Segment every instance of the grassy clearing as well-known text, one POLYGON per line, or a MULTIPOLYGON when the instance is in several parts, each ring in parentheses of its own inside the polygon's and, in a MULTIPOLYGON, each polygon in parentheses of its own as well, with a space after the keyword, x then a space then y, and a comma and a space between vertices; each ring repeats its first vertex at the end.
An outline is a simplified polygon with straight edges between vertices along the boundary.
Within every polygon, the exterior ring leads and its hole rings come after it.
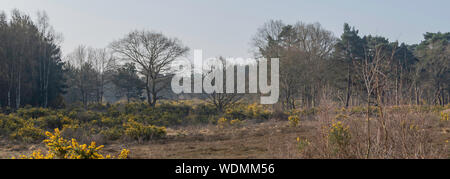
MULTIPOLYGON (((123 148, 130 149, 129 158, 207 158, 339 158, 367 158, 368 142, 365 116, 357 107, 349 110, 334 108, 327 109, 323 107, 320 111, 313 115, 300 115, 298 125, 293 126, 291 121, 287 119, 254 120, 246 119, 239 125, 229 125, 219 127, 217 123, 167 127, 166 135, 162 138, 143 141, 131 140, 124 141, 122 140, 108 141, 103 150, 105 154, 118 154, 123 148), (346 135, 346 130, 349 137, 341 137, 346 135)), ((423 107, 390 107, 385 109, 383 120, 374 112, 371 117, 371 142, 369 158, 450 158, 450 150, 448 144, 450 137, 450 125, 445 116, 449 110, 423 107)), ((28 154, 37 149, 45 150, 42 143, 31 144, 3 139, 0 149, 0 158, 8 158, 22 154, 28 154)))

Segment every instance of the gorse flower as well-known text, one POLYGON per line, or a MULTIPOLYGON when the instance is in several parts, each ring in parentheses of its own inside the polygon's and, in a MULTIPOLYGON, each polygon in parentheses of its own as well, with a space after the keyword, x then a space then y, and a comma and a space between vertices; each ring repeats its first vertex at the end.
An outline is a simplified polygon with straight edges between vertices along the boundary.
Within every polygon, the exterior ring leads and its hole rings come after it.
POLYGON ((337 146, 338 149, 342 149, 349 145, 351 137, 349 130, 349 126, 346 126, 341 122, 340 121, 336 123, 333 123, 330 129, 328 134, 329 142, 334 145, 337 146))
POLYGON ((293 115, 295 116, 289 116, 288 119, 290 125, 294 127, 297 127, 299 125, 300 119, 297 115, 293 115))
POLYGON ((449 121, 449 114, 447 113, 441 112, 441 118, 440 119, 442 122, 449 121))
MULTIPOLYGON (((19 156, 20 159, 112 159, 117 157, 109 155, 105 156, 99 153, 103 149, 104 145, 97 146, 95 142, 91 142, 89 146, 86 144, 79 144, 75 139, 71 139, 71 142, 63 138, 59 129, 55 129, 55 133, 45 132, 48 139, 44 140, 44 142, 48 149, 47 154, 43 154, 39 151, 33 151, 33 153, 28 156, 24 155, 19 156)), ((129 150, 123 149, 116 159, 124 159, 128 158, 129 150)))
POLYGON ((224 117, 220 118, 217 122, 217 128, 222 129, 228 126, 229 124, 228 119, 227 119, 224 117))

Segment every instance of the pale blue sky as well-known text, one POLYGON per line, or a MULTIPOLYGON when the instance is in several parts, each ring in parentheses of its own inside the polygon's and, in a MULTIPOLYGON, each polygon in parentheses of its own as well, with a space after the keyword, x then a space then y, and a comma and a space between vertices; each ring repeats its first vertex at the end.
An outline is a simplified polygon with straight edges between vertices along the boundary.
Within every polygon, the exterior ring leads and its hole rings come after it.
POLYGON ((363 35, 368 34, 381 35, 393 40, 409 43, 419 43, 424 32, 450 31, 450 1, 446 0, 338 0, 333 1, 329 0, 283 0, 174 0, 41 0, 0 0, 0 9, 9 13, 14 7, 33 16, 37 10, 45 10, 50 17, 50 21, 54 28, 64 36, 63 49, 65 55, 77 46, 83 44, 99 48, 107 46, 111 41, 122 37, 131 30, 144 29, 161 32, 171 37, 177 37, 192 49, 203 49, 205 58, 214 56, 237 57, 250 57, 250 40, 256 32, 257 28, 270 19, 279 19, 287 23, 293 23, 300 21, 309 23, 320 22, 324 28, 330 30, 337 36, 341 35, 343 23, 347 22, 358 28, 363 35))

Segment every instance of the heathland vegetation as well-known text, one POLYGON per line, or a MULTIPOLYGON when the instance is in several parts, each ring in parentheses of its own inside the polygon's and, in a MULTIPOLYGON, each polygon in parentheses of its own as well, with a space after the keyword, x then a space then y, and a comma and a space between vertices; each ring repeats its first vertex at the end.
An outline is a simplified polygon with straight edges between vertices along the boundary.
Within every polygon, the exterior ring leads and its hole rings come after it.
POLYGON ((372 35, 361 36, 356 28, 344 23, 343 33, 338 37, 317 23, 311 24, 302 23, 286 24, 281 21, 269 21, 257 30, 252 42, 256 58, 280 58, 280 101, 273 105, 259 105, 256 95, 228 94, 174 94, 170 88, 170 80, 173 75, 168 66, 172 61, 187 54, 189 50, 180 40, 150 31, 133 31, 104 48, 94 48, 81 45, 64 57, 60 46, 62 35, 54 31, 45 12, 38 13, 36 20, 15 9, 10 15, 0 12, 0 157, 5 158, 241 158, 449 158, 450 152, 448 146, 450 127, 448 122, 450 111, 450 32, 425 32, 423 41, 418 44, 407 44, 372 35), (45 148, 49 151, 40 153, 45 148))

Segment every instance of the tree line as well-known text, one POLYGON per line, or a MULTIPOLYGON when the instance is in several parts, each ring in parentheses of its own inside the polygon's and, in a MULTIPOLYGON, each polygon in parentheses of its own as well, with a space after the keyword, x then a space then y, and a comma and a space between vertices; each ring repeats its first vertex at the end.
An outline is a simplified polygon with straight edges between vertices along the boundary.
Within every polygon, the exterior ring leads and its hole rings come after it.
MULTIPOLYGON (((450 46, 450 33, 424 33, 424 39, 418 44, 408 44, 391 41, 385 37, 369 35, 361 36, 356 28, 344 23, 343 33, 337 37, 318 23, 310 24, 300 22, 293 24, 286 24, 279 20, 271 20, 261 26, 251 40, 254 48, 255 57, 280 58, 280 105, 285 109, 319 106, 323 98, 331 99, 346 107, 354 105, 368 104, 389 105, 422 104, 443 105, 450 103, 450 72, 449 68, 450 46)), ((61 108, 67 104, 80 103, 85 106, 91 103, 103 103, 107 101, 116 101, 124 97, 128 102, 135 100, 145 101, 153 106, 161 99, 179 98, 170 93, 169 87, 171 74, 169 66, 174 60, 187 54, 189 50, 179 39, 167 37, 163 34, 150 31, 132 31, 120 39, 112 42, 106 48, 94 48, 81 45, 63 58, 60 45, 62 36, 54 31, 45 12, 39 12, 35 21, 28 16, 14 9, 9 17, 4 13, 0 13, 0 105, 4 108, 16 109, 27 105, 44 107, 61 108)), ((214 94, 208 98, 215 104, 225 104, 215 100, 237 101, 237 95, 226 95, 214 94)))
POLYGON ((421 105, 425 104, 438 105, 444 105, 449 103, 450 95, 450 44, 450 33, 425 33, 422 42, 410 45, 396 41, 390 41, 386 37, 369 35, 361 36, 358 30, 346 23, 343 28, 343 32, 340 37, 334 37, 332 33, 322 27, 319 23, 307 24, 300 22, 292 25, 285 24, 281 21, 272 20, 263 25, 258 31, 253 40, 253 44, 256 48, 256 55, 268 58, 280 58, 280 82, 282 103, 285 108, 308 107, 317 106, 322 98, 330 98, 339 102, 344 106, 357 105, 368 103, 378 105, 399 105, 412 104, 421 105))
POLYGON ((61 37, 56 33, 52 29, 48 22, 48 16, 44 13, 38 13, 38 18, 34 21, 28 16, 23 14, 16 10, 13 10, 9 19, 5 13, 0 13, 0 105, 3 107, 18 108, 25 105, 29 105, 46 107, 51 106, 57 106, 63 100, 61 95, 66 87, 64 76, 65 71, 63 67, 64 64, 61 59, 61 51, 59 43, 61 37))

